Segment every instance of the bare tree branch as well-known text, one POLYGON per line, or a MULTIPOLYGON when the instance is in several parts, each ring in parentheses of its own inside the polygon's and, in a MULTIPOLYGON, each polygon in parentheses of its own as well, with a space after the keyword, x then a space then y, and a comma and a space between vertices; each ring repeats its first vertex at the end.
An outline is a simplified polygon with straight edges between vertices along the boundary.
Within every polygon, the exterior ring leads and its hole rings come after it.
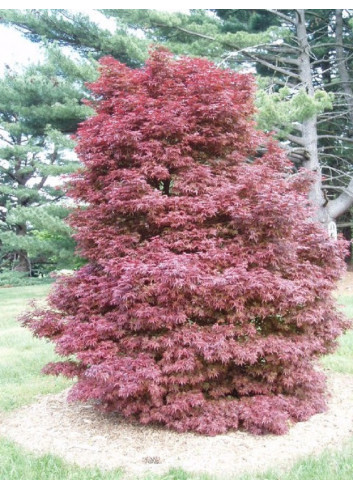
POLYGON ((295 21, 290 17, 282 13, 275 9, 265 9, 269 12, 279 17, 287 22, 293 24, 291 25, 295 25, 295 21))
POLYGON ((318 139, 339 139, 337 140, 349 142, 353 144, 353 138, 349 138, 342 136, 338 135, 330 135, 324 134, 318 136, 318 139))
POLYGON ((353 204, 353 177, 348 185, 339 196, 335 199, 330 201, 327 206, 327 209, 332 219, 335 219, 341 215, 349 209, 353 204))
POLYGON ((184 28, 179 26, 169 26, 165 24, 157 23, 154 26, 166 28, 175 29, 193 36, 198 37, 209 40, 214 42, 218 42, 228 48, 243 52, 251 60, 257 62, 270 69, 274 71, 282 74, 290 78, 300 79, 299 75, 291 71, 285 69, 267 61, 259 55, 255 55, 249 51, 252 48, 241 48, 233 43, 231 43, 228 41, 223 41, 220 39, 216 39, 215 37, 193 31, 184 28))

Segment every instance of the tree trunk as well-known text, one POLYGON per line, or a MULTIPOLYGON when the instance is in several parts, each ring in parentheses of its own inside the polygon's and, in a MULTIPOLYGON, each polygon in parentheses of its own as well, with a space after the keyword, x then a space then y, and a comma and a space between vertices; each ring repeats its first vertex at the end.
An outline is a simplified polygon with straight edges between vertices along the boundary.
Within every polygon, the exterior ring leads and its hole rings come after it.
MULTIPOLYGON (((14 259, 14 263, 13 270, 16 271, 26 273, 30 276, 31 272, 31 264, 28 255, 27 251, 23 249, 19 249, 21 250, 17 250, 14 259)), ((16 236, 25 236, 27 233, 27 229, 25 224, 16 224, 16 236)))
MULTIPOLYGON (((342 9, 336 9, 336 28, 335 32, 336 40, 336 58, 338 72, 347 106, 347 113, 351 126, 348 132, 348 136, 352 138, 353 132, 353 97, 352 82, 345 60, 345 55, 343 45, 343 20, 342 9)), ((353 204, 353 178, 349 184, 337 198, 329 202, 327 206, 327 211, 332 220, 334 220, 346 212, 353 204)))
MULTIPOLYGON (((304 167, 312 172, 313 176, 313 181, 309 195, 309 200, 317 210, 317 220, 327 228, 332 227, 330 224, 333 220, 329 213, 326 205, 327 203, 322 190, 322 175, 318 152, 317 116, 313 115, 302 123, 301 127, 302 131, 302 144, 306 151, 307 158, 304 162, 304 167)), ((312 71, 310 59, 310 47, 305 22, 305 10, 301 9, 296 11, 296 25, 298 44, 300 50, 299 61, 299 72, 302 84, 309 96, 314 96, 314 89, 312 79, 312 71)))
POLYGON ((344 94, 347 105, 347 110, 349 119, 352 126, 348 134, 351 138, 353 135, 353 91, 349 74, 346 63, 344 50, 343 43, 343 22, 342 9, 336 9, 336 49, 337 63, 338 71, 344 94))

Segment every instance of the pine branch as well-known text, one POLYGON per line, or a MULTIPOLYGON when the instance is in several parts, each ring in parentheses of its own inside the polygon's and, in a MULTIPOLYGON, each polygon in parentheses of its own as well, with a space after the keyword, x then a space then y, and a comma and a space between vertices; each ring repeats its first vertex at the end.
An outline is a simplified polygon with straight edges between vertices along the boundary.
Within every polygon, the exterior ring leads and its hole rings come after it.
POLYGON ((348 185, 336 199, 330 201, 327 206, 330 215, 334 220, 341 215, 349 209, 353 204, 353 177, 348 185))
POLYGON ((299 63, 298 59, 293 58, 283 57, 275 55, 273 56, 261 55, 264 60, 271 60, 273 59, 277 61, 282 63, 291 64, 295 66, 299 66, 300 63, 299 63))
POLYGON ((267 9, 265 10, 275 15, 289 23, 290 23, 293 25, 295 25, 295 21, 290 17, 282 13, 275 9, 267 9))
MULTIPOLYGON (((336 49, 334 48, 339 44, 335 43, 319 43, 314 45, 313 44, 312 49, 313 51, 317 49, 321 49, 323 47, 332 47, 332 49, 336 49)), ((352 51, 353 51, 353 47, 348 45, 340 44, 339 45, 345 49, 352 51)))
POLYGON ((37 191, 38 190, 41 190, 46 182, 48 177, 49 176, 43 176, 40 181, 36 186, 37 191))
POLYGON ((267 61, 259 55, 255 55, 249 52, 249 48, 242 48, 228 41, 222 41, 221 39, 217 39, 213 36, 206 35, 204 34, 189 30, 179 26, 171 26, 164 24, 160 23, 156 23, 155 26, 164 28, 175 29, 182 32, 192 36, 201 38, 209 40, 213 42, 217 42, 228 48, 236 50, 245 54, 247 58, 253 61, 257 62, 270 69, 274 71, 282 74, 288 77, 300 80, 300 76, 293 72, 285 69, 267 61))
POLYGON ((348 138, 343 136, 337 135, 328 135, 324 134, 326 135, 318 135, 318 139, 339 139, 337 140, 353 143, 353 138, 348 138))

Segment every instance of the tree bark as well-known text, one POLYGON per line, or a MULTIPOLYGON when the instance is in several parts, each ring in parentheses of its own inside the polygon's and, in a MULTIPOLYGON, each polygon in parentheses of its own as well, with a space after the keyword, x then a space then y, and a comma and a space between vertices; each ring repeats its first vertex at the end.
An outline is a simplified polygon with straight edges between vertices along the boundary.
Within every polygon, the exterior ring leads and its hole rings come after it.
MULTIPOLYGON (((347 113, 351 126, 348 132, 348 136, 353 136, 353 97, 352 82, 345 60, 345 56, 343 44, 343 20, 342 9, 336 9, 336 29, 335 33, 336 39, 336 48, 337 68, 344 95, 346 101, 347 113)), ((336 219, 347 211, 353 204, 353 180, 352 178, 349 184, 337 198, 329 202, 327 206, 327 211, 332 220, 336 219)), ((350 142, 351 138, 343 138, 350 142)))
POLYGON ((349 119, 352 126, 350 129, 350 133, 349 136, 353 136, 353 91, 349 74, 346 64, 345 59, 345 55, 343 45, 343 20, 342 9, 337 9, 336 12, 336 49, 337 63, 338 71, 344 94, 345 99, 347 104, 348 114, 349 119))
MULTIPOLYGON (((302 165, 313 174, 313 180, 309 195, 309 201, 313 204, 317 211, 317 220, 327 228, 332 220, 333 220, 329 214, 326 205, 327 203, 322 190, 322 175, 318 152, 317 116, 313 115, 302 123, 301 128, 302 135, 300 142, 306 150, 306 158, 302 165)), ((314 88, 312 80, 312 70, 310 58, 310 48, 305 21, 305 9, 296 10, 296 26, 298 45, 300 49, 299 60, 299 71, 302 85, 310 96, 314 96, 314 88)))
MULTIPOLYGON (((16 271, 26 273, 30 276, 31 272, 31 264, 28 255, 27 250, 21 249, 16 251, 16 256, 14 262, 13 270, 16 271)), ((16 236, 25 236, 27 233, 27 229, 25 224, 16 224, 16 236)))

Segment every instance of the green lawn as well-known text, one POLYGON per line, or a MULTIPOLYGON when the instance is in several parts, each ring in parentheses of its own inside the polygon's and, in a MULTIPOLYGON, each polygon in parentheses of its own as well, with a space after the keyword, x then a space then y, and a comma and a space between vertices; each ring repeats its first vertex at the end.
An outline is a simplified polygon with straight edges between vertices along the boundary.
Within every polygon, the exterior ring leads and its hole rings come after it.
MULTIPOLYGON (((22 287, 4 288, 0 289, 0 410, 3 414, 24 405, 34 402, 37 396, 61 391, 69 386, 70 382, 61 378, 41 375, 41 368, 47 363, 56 359, 52 345, 43 340, 33 338, 30 332, 20 327, 16 319, 28 306, 28 300, 37 299, 44 301, 49 289, 48 284, 22 287)), ((123 472, 119 470, 105 472, 98 469, 84 469, 66 463, 57 457, 49 455, 38 457, 7 440, 0 439, 0 480, 115 480, 124 478, 123 472)), ((344 448, 336 452, 325 452, 319 457, 308 458, 295 464, 291 470, 285 473, 273 470, 260 474, 245 474, 243 479, 276 480, 351 480, 353 476, 353 438, 344 448)), ((353 374, 353 330, 341 337, 340 347, 336 353, 325 358, 322 362, 325 367, 337 372, 353 374)), ((188 473, 175 467, 162 477, 147 474, 144 479, 166 479, 171 480, 194 479, 213 479, 212 475, 201 475, 188 473)), ((349 317, 353 317, 353 296, 343 295, 338 298, 349 317)))
MULTIPOLYGON (((353 330, 350 330, 341 337, 339 341, 340 347, 335 353, 324 358, 321 363, 325 367, 339 373, 344 373, 353 374, 353 330)), ((344 312, 349 318, 353 318, 353 295, 341 295, 338 299, 339 304, 341 305, 344 312)))
POLYGON ((4 288, 0 289, 0 385, 1 391, 0 410, 8 411, 34 401, 38 395, 59 392, 70 385, 68 381, 61 378, 41 375, 41 370, 44 365, 56 358, 53 352, 53 346, 44 340, 39 340, 33 337, 30 331, 20 327, 16 319, 20 314, 28 308, 28 303, 31 299, 44 300, 49 290, 49 285, 38 285, 22 287, 4 288))

